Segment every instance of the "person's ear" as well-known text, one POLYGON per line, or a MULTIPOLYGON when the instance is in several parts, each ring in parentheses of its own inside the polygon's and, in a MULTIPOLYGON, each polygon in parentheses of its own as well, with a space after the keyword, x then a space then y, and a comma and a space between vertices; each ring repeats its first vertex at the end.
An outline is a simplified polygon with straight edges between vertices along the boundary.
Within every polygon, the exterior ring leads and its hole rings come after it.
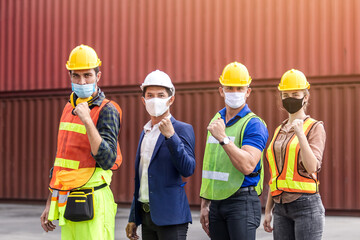
POLYGON ((97 74, 97 81, 98 83, 100 79, 102 74, 100 70, 97 74))
POLYGON ((247 99, 250 95, 252 90, 249 86, 248 88, 245 95, 247 99))
POLYGON ((171 97, 169 101, 169 106, 171 106, 175 100, 175 95, 171 97))
POLYGON ((142 102, 144 105, 145 106, 146 106, 145 99, 144 97, 141 97, 142 102))
POLYGON ((219 93, 221 97, 225 97, 225 96, 224 92, 223 87, 219 87, 218 91, 219 89, 219 93))
POLYGON ((304 104, 308 102, 309 100, 309 95, 305 95, 304 98, 304 104))

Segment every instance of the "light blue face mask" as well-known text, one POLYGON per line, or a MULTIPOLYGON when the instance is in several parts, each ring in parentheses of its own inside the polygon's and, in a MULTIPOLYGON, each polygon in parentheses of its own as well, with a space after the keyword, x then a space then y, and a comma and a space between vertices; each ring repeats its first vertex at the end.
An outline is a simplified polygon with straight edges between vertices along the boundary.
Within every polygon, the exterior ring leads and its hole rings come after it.
POLYGON ((94 84, 87 84, 83 85, 77 84, 72 83, 72 91, 80 98, 87 98, 91 96, 95 91, 95 86, 96 82, 92 83, 94 84))

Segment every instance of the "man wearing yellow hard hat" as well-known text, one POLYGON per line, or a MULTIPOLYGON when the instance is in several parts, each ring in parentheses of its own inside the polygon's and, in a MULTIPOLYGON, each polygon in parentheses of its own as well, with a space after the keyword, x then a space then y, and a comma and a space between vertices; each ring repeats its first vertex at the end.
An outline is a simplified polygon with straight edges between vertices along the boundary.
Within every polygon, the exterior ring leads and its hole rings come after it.
POLYGON ((261 212, 261 205, 258 196, 262 192, 263 176, 262 154, 268 138, 268 132, 264 121, 252 112, 246 103, 251 91, 250 84, 252 80, 246 67, 242 63, 234 62, 227 65, 219 79, 221 86, 219 90, 220 96, 224 98, 225 107, 215 114, 208 127, 208 132, 203 162, 202 181, 200 193, 201 203, 200 221, 205 232, 210 236, 212 240, 243 239, 251 240, 256 238, 256 229, 260 226, 261 212))
POLYGON ((101 62, 94 49, 85 45, 80 45, 73 49, 66 64, 69 74, 73 91, 70 96, 69 102, 65 105, 60 121, 58 135, 56 156, 53 167, 50 172, 51 177, 49 188, 51 192, 47 201, 45 209, 41 216, 41 224, 45 232, 52 231, 56 228, 52 221, 58 219, 61 227, 61 238, 66 240, 101 239, 114 239, 115 216, 117 209, 110 186, 112 175, 112 171, 120 166, 122 159, 119 145, 117 139, 119 134, 122 111, 116 103, 105 98, 104 94, 98 86, 101 75, 99 68, 101 62))

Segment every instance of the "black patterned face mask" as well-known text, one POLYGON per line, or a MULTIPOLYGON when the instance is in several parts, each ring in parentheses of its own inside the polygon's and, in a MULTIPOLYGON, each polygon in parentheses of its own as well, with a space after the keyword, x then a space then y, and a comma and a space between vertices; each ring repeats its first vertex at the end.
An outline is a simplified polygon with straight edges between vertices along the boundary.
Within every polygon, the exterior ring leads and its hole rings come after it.
POLYGON ((298 112, 303 106, 305 104, 303 103, 304 97, 300 99, 289 97, 288 98, 282 99, 282 103, 284 108, 291 114, 298 112))

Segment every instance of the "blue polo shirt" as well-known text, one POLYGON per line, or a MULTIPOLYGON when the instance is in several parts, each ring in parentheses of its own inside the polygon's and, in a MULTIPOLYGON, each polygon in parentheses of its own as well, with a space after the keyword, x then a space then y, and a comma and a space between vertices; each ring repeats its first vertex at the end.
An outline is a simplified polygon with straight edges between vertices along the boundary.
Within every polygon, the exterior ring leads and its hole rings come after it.
MULTIPOLYGON (((258 148, 261 152, 265 149, 268 138, 268 131, 265 125, 257 118, 252 118, 248 123, 245 129, 244 134, 242 145, 249 145, 253 147, 258 148)), ((231 119, 226 123, 225 117, 226 115, 226 107, 219 111, 220 114, 225 123, 226 127, 232 126, 234 124, 241 118, 245 116, 251 111, 246 103, 245 105, 238 114, 231 119)), ((260 174, 259 176, 253 177, 245 176, 244 182, 241 187, 256 186, 260 178, 260 174)), ((260 168, 260 158, 259 161, 253 172, 257 172, 260 168)), ((261 170, 264 171, 264 169, 261 170)))

